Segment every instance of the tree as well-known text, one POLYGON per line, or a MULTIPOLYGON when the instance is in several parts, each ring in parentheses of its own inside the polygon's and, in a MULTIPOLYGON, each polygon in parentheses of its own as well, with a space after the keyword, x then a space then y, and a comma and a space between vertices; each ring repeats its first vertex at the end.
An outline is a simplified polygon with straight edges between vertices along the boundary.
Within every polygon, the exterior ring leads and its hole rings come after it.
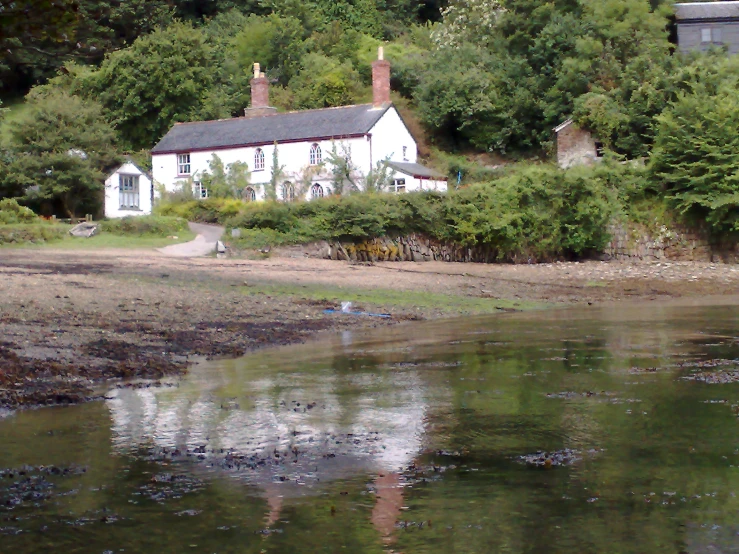
POLYGON ((716 232, 739 232, 739 135, 736 131, 739 127, 739 99, 736 94, 737 80, 731 84, 725 85, 714 93, 704 85, 699 85, 690 93, 682 94, 657 119, 659 126, 651 159, 651 168, 654 176, 662 182, 668 199, 682 213, 706 220, 716 232))
POLYGON ((186 23, 176 23, 135 40, 131 47, 110 54, 102 64, 99 70, 86 77, 81 84, 81 92, 97 98, 103 105, 108 116, 120 133, 125 143, 133 149, 150 148, 177 122, 229 116, 225 108, 214 103, 208 104, 215 113, 205 110, 204 105, 219 76, 217 61, 211 46, 207 44, 203 32, 186 23))
POLYGON ((8 196, 24 197, 27 202, 51 201, 70 217, 75 217, 82 209, 95 213, 100 206, 101 194, 105 172, 117 161, 114 146, 114 131, 103 118, 101 105, 58 91, 51 93, 30 94, 27 113, 11 125, 10 161, 7 167, 6 181, 12 186, 8 196))
POLYGON ((201 183, 208 191, 210 197, 219 198, 241 198, 245 190, 250 184, 251 173, 246 162, 234 162, 225 166, 219 156, 214 153, 209 163, 209 171, 203 173, 201 177, 201 183))
POLYGON ((309 109, 349 105, 357 102, 361 94, 360 77, 356 71, 349 62, 340 62, 335 59, 316 53, 306 54, 302 61, 302 68, 298 74, 290 80, 289 88, 293 95, 294 107, 298 109, 309 109))
POLYGON ((277 188, 285 175, 285 166, 280 164, 279 161, 278 146, 275 141, 272 156, 271 171, 271 175, 269 183, 265 184, 265 200, 277 201, 277 188))

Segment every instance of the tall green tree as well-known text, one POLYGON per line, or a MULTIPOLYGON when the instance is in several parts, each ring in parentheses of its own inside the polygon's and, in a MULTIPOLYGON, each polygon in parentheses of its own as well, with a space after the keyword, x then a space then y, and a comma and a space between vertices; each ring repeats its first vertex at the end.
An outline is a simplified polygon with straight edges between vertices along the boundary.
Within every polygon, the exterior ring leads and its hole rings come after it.
POLYGON ((70 217, 89 212, 97 212, 101 205, 104 174, 117 160, 114 144, 115 133, 103 116, 101 105, 57 90, 50 92, 40 92, 30 95, 27 113, 11 125, 11 143, 9 149, 9 161, 5 178, 5 196, 23 197, 29 203, 50 202, 70 217))
POLYGON ((225 107, 213 102, 205 102, 217 82, 219 64, 212 46, 206 42, 203 31, 185 23, 176 23, 135 40, 131 47, 109 54, 97 71, 84 78, 81 84, 81 93, 96 97, 103 105, 107 115, 121 135, 125 144, 134 149, 151 148, 175 123, 230 115, 225 107))

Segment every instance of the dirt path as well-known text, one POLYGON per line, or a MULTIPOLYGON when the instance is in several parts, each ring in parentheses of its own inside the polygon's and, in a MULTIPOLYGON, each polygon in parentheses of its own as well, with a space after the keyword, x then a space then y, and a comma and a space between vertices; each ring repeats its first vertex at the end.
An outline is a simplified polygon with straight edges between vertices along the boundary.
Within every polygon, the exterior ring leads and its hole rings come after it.
POLYGON ((217 242, 224 233, 224 228, 219 226, 194 223, 190 222, 189 227, 196 235, 195 239, 189 242, 167 246, 157 249, 160 253, 170 257, 198 257, 207 256, 215 251, 217 242))
POLYGON ((383 263, 371 266, 301 258, 273 258, 260 260, 172 257, 156 251, 110 250, 91 251, 17 250, 0 250, 0 277, 4 293, 0 297, 0 407, 76 402, 89 398, 92 384, 100 379, 138 377, 157 378, 184 370, 191 356, 238 356, 255 348, 303 341, 320 333, 390 324, 400 321, 496 311, 500 305, 517 307, 530 303, 566 305, 626 300, 649 300, 739 293, 739 267, 719 264, 682 263, 630 264, 592 262, 525 266, 428 263, 383 263), (366 309, 392 314, 389 320, 324 313, 350 295, 362 298, 366 309))

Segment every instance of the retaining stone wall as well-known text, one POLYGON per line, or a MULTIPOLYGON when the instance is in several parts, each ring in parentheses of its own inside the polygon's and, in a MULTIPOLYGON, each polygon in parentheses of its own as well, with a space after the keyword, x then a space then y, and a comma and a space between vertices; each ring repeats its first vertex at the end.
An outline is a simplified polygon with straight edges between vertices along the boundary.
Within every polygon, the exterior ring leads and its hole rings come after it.
MULTIPOLYGON (((700 230, 660 227, 654 234, 642 229, 615 223, 609 229, 612 239, 598 259, 604 260, 635 261, 669 260, 682 261, 698 261, 739 263, 739 245, 733 244, 724 245, 712 243, 707 232, 700 230)), ((468 248, 452 243, 444 243, 418 235, 394 239, 385 237, 360 243, 319 242, 280 249, 284 254, 296 256, 360 262, 389 261, 410 261, 417 262, 432 261, 494 263, 498 261, 493 250, 481 247, 468 248)), ((512 262, 527 263, 529 259, 519 259, 512 262)))

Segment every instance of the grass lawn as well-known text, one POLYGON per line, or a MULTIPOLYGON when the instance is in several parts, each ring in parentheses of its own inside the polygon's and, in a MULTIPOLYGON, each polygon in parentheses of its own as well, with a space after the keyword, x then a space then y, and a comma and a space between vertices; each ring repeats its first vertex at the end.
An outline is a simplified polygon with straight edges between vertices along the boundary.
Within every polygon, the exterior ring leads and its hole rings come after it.
POLYGON ((505 310, 529 310, 545 308, 546 304, 527 301, 514 301, 490 298, 463 296, 459 295, 388 289, 365 289, 357 287, 346 288, 326 285, 312 285, 264 284, 256 283, 242 289, 244 293, 250 295, 285 296, 311 300, 324 300, 337 302, 350 301, 369 311, 374 311, 385 306, 396 306, 400 308, 414 308, 425 312, 448 315, 484 314, 495 313, 505 310))
POLYGON ((60 240, 39 244, 32 244, 26 243, 6 245, 0 245, 0 247, 16 248, 49 249, 89 250, 113 248, 128 249, 151 249, 190 241, 195 238, 195 234, 188 230, 177 233, 177 240, 164 237, 136 236, 123 236, 103 233, 89 238, 75 238, 70 236, 60 240))

